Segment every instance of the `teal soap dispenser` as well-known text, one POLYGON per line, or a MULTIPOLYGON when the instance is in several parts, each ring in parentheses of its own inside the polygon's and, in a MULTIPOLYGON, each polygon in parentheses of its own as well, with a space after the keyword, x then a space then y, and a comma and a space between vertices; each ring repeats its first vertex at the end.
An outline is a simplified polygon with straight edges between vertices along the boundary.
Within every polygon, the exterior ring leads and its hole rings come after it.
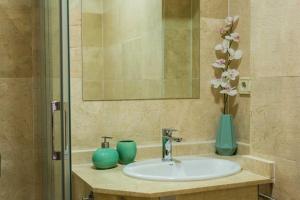
POLYGON ((109 142, 106 140, 111 139, 112 139, 112 137, 108 137, 104 136, 106 137, 102 137, 104 141, 102 142, 101 147, 102 148, 98 148, 93 154, 92 159, 94 165, 96 169, 109 169, 117 166, 118 161, 119 157, 118 152, 114 149, 109 147, 109 142))

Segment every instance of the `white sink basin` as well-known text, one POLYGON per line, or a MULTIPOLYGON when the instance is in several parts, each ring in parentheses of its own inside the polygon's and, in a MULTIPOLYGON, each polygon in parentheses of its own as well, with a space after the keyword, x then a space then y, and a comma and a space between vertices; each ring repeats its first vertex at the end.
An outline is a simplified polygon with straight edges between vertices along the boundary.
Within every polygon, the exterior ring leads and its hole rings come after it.
POLYGON ((164 162, 159 159, 148 160, 134 163, 127 165, 123 170, 124 173, 129 176, 141 179, 163 181, 191 181, 211 179, 223 177, 232 175, 241 171, 241 167, 238 163, 226 160, 210 158, 208 157, 176 157, 177 160, 181 161, 180 163, 176 162, 164 162))

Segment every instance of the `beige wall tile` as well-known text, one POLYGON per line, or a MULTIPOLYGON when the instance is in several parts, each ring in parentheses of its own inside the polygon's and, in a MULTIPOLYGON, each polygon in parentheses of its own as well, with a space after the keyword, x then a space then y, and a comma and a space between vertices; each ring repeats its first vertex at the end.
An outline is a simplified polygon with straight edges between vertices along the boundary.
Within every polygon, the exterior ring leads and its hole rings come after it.
POLYGON ((225 18, 228 14, 228 1, 226 0, 212 0, 214 1, 208 0, 200 0, 200 13, 201 17, 212 18, 221 19, 225 18))
POLYGON ((103 104, 99 104, 98 102, 84 102, 82 99, 82 78, 72 78, 71 83, 72 88, 76 88, 76 90, 72 90, 71 96, 72 102, 71 100, 72 116, 72 147, 75 149, 92 146, 96 147, 101 145, 101 136, 109 133, 104 133, 102 128, 103 126, 104 113, 102 112, 103 104))
POLYGON ((252 65, 254 69, 254 75, 258 77, 289 76, 300 76, 300 68, 298 68, 300 48, 299 50, 300 41, 297 39, 300 33, 299 21, 294 19, 299 18, 298 8, 300 4, 298 0, 292 0, 288 2, 284 1, 278 1, 266 0, 264 1, 252 1, 251 4, 252 8, 251 15, 251 51, 252 65))
POLYGON ((296 102, 299 101, 300 88, 298 86, 300 83, 300 77, 290 78, 289 77, 283 78, 275 77, 273 78, 259 78, 254 81, 253 87, 254 91, 251 107, 252 116, 251 121, 251 142, 253 151, 259 153, 268 154, 295 161, 300 151, 299 145, 300 139, 298 132, 300 126, 296 119, 299 118, 300 108, 296 102), (281 94, 285 94, 289 98, 283 98, 281 94))
POLYGON ((69 22, 70 26, 72 26, 81 25, 82 15, 81 13, 82 9, 82 2, 83 4, 82 0, 72 0, 70 1, 69 2, 69 11, 70 9, 69 16, 69 22))
POLYGON ((236 134, 238 141, 248 143, 250 142, 250 106, 251 100, 249 96, 238 96, 235 100, 235 104, 232 109, 235 117, 234 122, 236 134))
POLYGON ((0 82, 0 102, 1 106, 0 110, 1 114, 0 124, 1 128, 0 135, 0 151, 2 155, 2 173, 0 185, 1 188, 0 193, 0 197, 4 199, 15 199, 19 200, 24 199, 34 199, 35 195, 34 193, 35 175, 30 173, 35 167, 33 152, 34 151, 33 144, 33 117, 32 91, 31 78, 25 78, 27 79, 20 78, 16 79, 10 78, 5 79, 1 77, 0 82))
POLYGON ((1 0, 0 6, 3 6, 7 8, 14 9, 30 8, 31 8, 31 7, 33 3, 33 1, 29 0, 12 1, 7 0, 3 0, 2 2, 1 0))
POLYGON ((296 162, 288 160, 277 158, 275 160, 277 164, 276 163, 275 176, 275 189, 274 194, 275 198, 280 199, 291 199, 291 200, 295 199, 295 200, 299 198, 299 189, 300 185, 299 174, 299 166, 296 162))
POLYGON ((25 77, 32 77, 31 53, 32 51, 31 44, 31 9, 30 5, 20 3, 20 4, 7 3, 7 5, 0 5, 1 12, 0 17, 1 30, 0 31, 0 56, 1 58, 0 63, 1 67, 0 72, 0 77, 4 78, 25 77), (12 9, 8 9, 11 5, 12 9))
POLYGON ((70 61, 71 59, 70 66, 70 73, 72 78, 82 78, 82 68, 83 64, 82 57, 82 49, 81 47, 77 47, 75 48, 70 48, 70 61))
POLYGON ((99 14, 103 13, 104 6, 103 4, 103 0, 82 0, 82 7, 85 12, 90 13, 99 14))
POLYGON ((81 32, 81 26, 79 25, 73 25, 75 26, 70 26, 70 48, 77 48, 81 46, 82 35, 81 32))

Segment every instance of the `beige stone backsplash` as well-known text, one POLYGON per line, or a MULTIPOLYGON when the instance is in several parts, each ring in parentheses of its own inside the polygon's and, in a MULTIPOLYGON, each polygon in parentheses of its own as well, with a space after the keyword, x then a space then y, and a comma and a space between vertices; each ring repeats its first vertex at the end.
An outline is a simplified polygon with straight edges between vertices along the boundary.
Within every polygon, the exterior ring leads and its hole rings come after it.
MULTIPOLYGON (((215 149, 215 140, 210 140, 212 141, 193 142, 173 143, 173 154, 176 158, 176 156, 182 156, 205 155, 214 155, 215 149)), ((160 144, 154 144, 142 145, 138 143, 137 160, 142 160, 154 158, 160 158, 162 153, 162 148, 160 144)), ((96 147, 89 148, 74 150, 72 152, 72 160, 73 164, 78 164, 91 163, 91 158, 93 153, 96 149, 100 147, 100 144, 96 147)), ((249 155, 249 145, 242 143, 238 143, 238 151, 237 155, 249 155)), ((115 148, 115 143, 111 144, 111 148, 115 148)))

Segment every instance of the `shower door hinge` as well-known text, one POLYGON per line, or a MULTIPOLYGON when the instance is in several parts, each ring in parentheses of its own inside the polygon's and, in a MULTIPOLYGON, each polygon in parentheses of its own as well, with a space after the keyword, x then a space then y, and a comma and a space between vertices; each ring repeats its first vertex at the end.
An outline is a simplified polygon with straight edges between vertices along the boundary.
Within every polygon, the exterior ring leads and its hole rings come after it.
POLYGON ((54 114, 56 111, 60 111, 61 109, 61 102, 57 101, 52 101, 51 104, 51 127, 52 131, 51 129, 52 135, 51 134, 52 144, 52 160, 61 160, 61 152, 59 151, 55 151, 54 142, 55 138, 54 129, 54 114))
POLYGON ((59 111, 61 108, 61 103, 58 101, 52 101, 51 104, 51 108, 52 112, 59 111))

